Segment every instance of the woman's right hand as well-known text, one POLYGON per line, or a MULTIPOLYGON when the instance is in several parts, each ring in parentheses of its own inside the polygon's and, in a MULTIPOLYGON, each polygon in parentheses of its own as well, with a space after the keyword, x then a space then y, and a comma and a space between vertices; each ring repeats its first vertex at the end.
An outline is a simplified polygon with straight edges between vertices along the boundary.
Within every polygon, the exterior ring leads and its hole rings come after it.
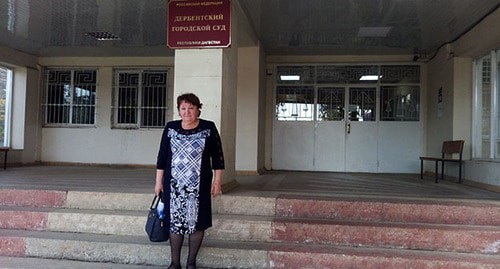
POLYGON ((155 194, 158 196, 160 196, 160 193, 163 192, 163 180, 164 170, 158 169, 156 171, 155 188, 155 194))
POLYGON ((160 194, 163 190, 163 185, 162 183, 158 183, 158 181, 155 185, 155 194, 158 196, 160 196, 160 194))

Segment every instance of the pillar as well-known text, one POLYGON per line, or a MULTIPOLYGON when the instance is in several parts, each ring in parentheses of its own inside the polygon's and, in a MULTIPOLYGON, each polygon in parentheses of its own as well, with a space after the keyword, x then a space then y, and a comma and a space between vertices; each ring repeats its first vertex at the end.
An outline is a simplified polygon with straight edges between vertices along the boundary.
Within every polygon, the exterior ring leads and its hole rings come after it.
POLYGON ((174 87, 174 117, 179 117, 176 111, 176 99, 178 95, 185 93, 192 92, 198 96, 203 106, 201 118, 214 121, 219 131, 221 136, 225 160, 225 169, 223 173, 222 184, 222 191, 226 192, 237 186, 235 169, 236 133, 236 110, 237 66, 236 21, 233 16, 231 23, 232 25, 232 43, 230 48, 183 49, 176 49, 175 54, 174 87))

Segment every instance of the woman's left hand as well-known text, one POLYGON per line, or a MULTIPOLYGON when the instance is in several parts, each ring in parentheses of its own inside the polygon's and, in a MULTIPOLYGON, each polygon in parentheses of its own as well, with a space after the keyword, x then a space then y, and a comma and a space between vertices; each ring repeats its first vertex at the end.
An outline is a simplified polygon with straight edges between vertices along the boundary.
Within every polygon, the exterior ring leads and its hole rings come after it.
POLYGON ((221 186, 220 182, 215 181, 212 183, 211 192, 212 196, 215 197, 216 197, 222 193, 221 190, 221 186))
POLYGON ((221 189, 222 175, 222 171, 224 170, 221 170, 217 169, 219 170, 214 170, 214 173, 215 177, 213 181, 211 189, 211 193, 213 197, 216 197, 222 193, 221 189))

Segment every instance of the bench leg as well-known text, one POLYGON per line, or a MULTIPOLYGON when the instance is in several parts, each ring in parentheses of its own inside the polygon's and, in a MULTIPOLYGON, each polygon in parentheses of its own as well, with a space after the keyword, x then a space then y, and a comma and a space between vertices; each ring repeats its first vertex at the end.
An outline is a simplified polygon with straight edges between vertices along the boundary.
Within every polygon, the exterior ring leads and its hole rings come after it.
POLYGON ((460 160, 459 165, 459 183, 462 183, 462 163, 460 160))
POLYGON ((438 183, 438 173, 439 175, 438 170, 438 162, 436 159, 435 164, 435 183, 438 183))
POLYGON ((423 179, 423 160, 421 160, 420 173, 420 179, 423 179))
POLYGON ((7 162, 7 155, 8 151, 5 151, 4 158, 4 170, 6 170, 7 162))
POLYGON ((446 162, 442 161, 442 166, 441 175, 441 179, 444 179, 444 163, 446 162))

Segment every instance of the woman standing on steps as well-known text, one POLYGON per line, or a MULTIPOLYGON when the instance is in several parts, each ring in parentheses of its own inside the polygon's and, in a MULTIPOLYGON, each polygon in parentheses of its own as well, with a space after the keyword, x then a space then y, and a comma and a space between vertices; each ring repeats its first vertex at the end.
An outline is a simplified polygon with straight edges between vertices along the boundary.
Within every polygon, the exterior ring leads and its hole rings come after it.
POLYGON ((165 206, 166 217, 170 220, 170 235, 171 261, 169 269, 176 269, 181 268, 180 257, 185 234, 189 236, 189 250, 187 262, 187 269, 196 269, 196 258, 204 236, 204 230, 212 226, 211 203, 211 195, 216 198, 221 192, 221 180, 224 163, 221 141, 217 128, 213 122, 199 118, 202 106, 198 97, 191 93, 178 96, 177 101, 177 107, 181 120, 168 122, 163 132, 157 159, 157 167, 155 193, 162 196, 165 206))

